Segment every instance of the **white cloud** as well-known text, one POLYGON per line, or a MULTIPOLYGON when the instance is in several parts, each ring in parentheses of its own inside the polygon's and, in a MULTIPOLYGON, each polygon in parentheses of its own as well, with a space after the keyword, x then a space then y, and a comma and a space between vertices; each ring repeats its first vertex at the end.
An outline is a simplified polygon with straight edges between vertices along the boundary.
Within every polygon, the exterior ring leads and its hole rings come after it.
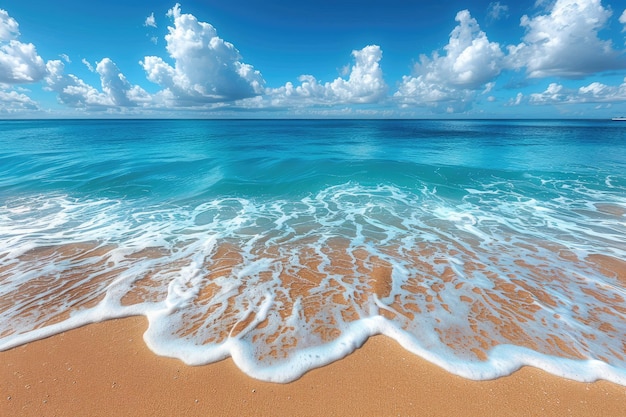
POLYGON ((144 26, 148 27, 152 27, 156 28, 157 26, 155 18, 154 13, 150 13, 152 14, 146 18, 144 24, 144 26))
POLYGON ((612 102, 622 102, 626 101, 626 77, 619 86, 610 86, 598 82, 594 82, 586 86, 581 87, 578 89, 577 96, 578 101, 587 102, 603 103, 612 102))
POLYGON ((510 99, 507 104, 507 106, 519 106, 524 98, 524 95, 520 92, 518 92, 515 98, 510 99))
POLYGON ((37 103, 32 100, 31 98, 24 94, 13 90, 5 90, 0 87, 0 114, 4 113, 8 113, 10 114, 22 112, 26 110, 37 110, 38 108, 37 103))
POLYGON ((102 91, 86 83, 81 79, 72 74, 64 74, 64 65, 59 59, 47 62, 47 75, 45 79, 47 90, 57 92, 60 103, 76 108, 99 109, 110 108, 133 107, 142 104, 148 104, 152 98, 141 87, 131 85, 112 60, 105 58, 97 63, 95 71, 100 75, 102 91))
POLYGON ((626 9, 625 9, 619 19, 619 22, 625 26, 622 30, 622 32, 625 32, 626 30, 626 9))
POLYGON ((355 64, 352 68, 348 80, 341 78, 335 79, 328 87, 334 96, 338 98, 340 102, 349 103, 370 103, 378 101, 385 95, 387 89, 379 63, 382 58, 382 49, 377 45, 369 45, 362 49, 353 51, 352 54, 355 60, 355 64))
POLYGON ((420 62, 414 66, 414 76, 404 76, 394 97, 405 105, 428 105, 441 108, 446 110, 461 111, 467 108, 475 91, 484 87, 490 90, 490 83, 500 74, 504 55, 498 43, 489 41, 485 32, 481 31, 477 22, 466 9, 458 13, 455 20, 459 23, 450 34, 449 42, 444 48, 445 53, 442 57, 435 51, 430 59, 423 54, 420 58, 420 62))
POLYGON ((529 77, 534 78, 554 76, 577 78, 598 72, 624 67, 626 63, 613 48, 611 41, 600 40, 598 32, 605 27, 612 11, 602 6, 601 0, 557 0, 552 6, 548 14, 539 15, 531 18, 524 14, 520 25, 527 30, 522 43, 509 47, 509 65, 517 69, 526 68, 529 77))
POLYGON ((564 103, 570 101, 568 94, 565 90, 563 86, 557 83, 550 83, 546 90, 541 93, 534 93, 530 95, 530 103, 535 104, 558 103, 564 103))
POLYGON ((88 69, 91 72, 95 72, 95 70, 91 63, 89 61, 84 58, 81 61, 88 69))
POLYGON ((413 105, 426 105, 440 111, 445 108, 450 108, 450 103, 454 103, 454 108, 456 112, 461 112, 468 109, 475 95, 472 90, 456 88, 446 84, 437 84, 429 82, 426 77, 420 76, 414 77, 408 76, 404 76, 402 82, 394 96, 404 108, 413 105))
POLYGON ((570 104, 593 103, 605 103, 622 102, 626 101, 626 77, 623 83, 617 86, 610 86, 599 82, 595 82, 577 89, 569 89, 557 83, 551 83, 546 90, 540 93, 531 94, 530 101, 531 104, 570 104))
POLYGON ((8 41, 13 39, 17 39, 20 35, 18 22, 13 18, 9 16, 8 12, 0 8, 0 41, 8 41))
POLYGON ((37 53, 35 46, 31 43, 22 43, 16 40, 12 40, 5 44, 0 46, 0 82, 12 84, 23 83, 29 83, 41 80, 45 74, 45 65, 43 60, 37 53))
POLYGON ((47 76, 45 77, 46 89, 58 93, 58 98, 60 103, 73 107, 84 107, 105 106, 107 101, 105 96, 94 88, 72 74, 64 75, 64 65, 62 61, 58 60, 52 60, 47 62, 47 76))
POLYGON ((268 89, 267 94, 271 101, 271 106, 326 105, 376 103, 385 97, 387 89, 379 63, 382 58, 382 49, 377 45, 369 45, 360 50, 351 51, 355 62, 349 73, 348 80, 340 77, 331 82, 321 83, 312 75, 303 75, 299 77, 300 85, 296 86, 289 82, 284 86, 274 89, 268 89))
POLYGON ((100 76, 102 89, 105 95, 108 96, 113 106, 131 107, 141 103, 146 103, 150 102, 150 97, 148 93, 140 87, 131 85, 120 71, 115 63, 108 58, 105 58, 96 64, 96 71, 100 76))
POLYGON ((0 9, 0 83, 14 84, 35 82, 41 80, 45 74, 45 65, 43 60, 37 53, 35 46, 31 43, 23 43, 17 40, 19 36, 19 26, 16 20, 11 17, 5 10, 0 9))
POLYGON ((60 54, 59 56, 67 63, 71 63, 71 61, 70 57, 66 54, 60 54))
POLYGON ((489 4, 487 10, 487 16, 488 20, 492 20, 493 21, 508 17, 509 13, 509 9, 507 5, 504 5, 497 1, 489 4))
POLYGON ((161 57, 147 56, 140 63, 146 72, 148 80, 166 88, 160 95, 170 97, 172 104, 187 106, 202 105, 207 103, 232 101, 262 94, 264 90, 264 81, 260 73, 250 65, 242 62, 238 50, 230 43, 219 38, 214 27, 207 23, 198 21, 194 15, 181 13, 180 4, 176 5, 168 11, 168 16, 173 19, 173 27, 168 27, 169 32, 165 37, 167 44, 166 48, 170 56, 174 61, 174 67, 167 63, 161 57))

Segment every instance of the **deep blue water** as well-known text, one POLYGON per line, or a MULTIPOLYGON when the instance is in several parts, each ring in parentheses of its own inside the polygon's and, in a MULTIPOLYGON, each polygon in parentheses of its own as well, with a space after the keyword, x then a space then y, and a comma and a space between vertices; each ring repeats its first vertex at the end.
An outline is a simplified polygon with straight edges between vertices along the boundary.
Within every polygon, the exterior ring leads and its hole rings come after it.
POLYGON ((89 121, 1 121, 0 192, 8 197, 17 193, 50 192, 70 193, 80 197, 114 197, 168 200, 227 195, 251 197, 262 196, 300 195, 316 191, 321 187, 352 181, 365 184, 391 183, 410 187, 421 180, 446 186, 492 174, 515 178, 524 174, 556 176, 596 176, 600 181, 609 176, 622 183, 626 162, 626 127, 616 122, 594 121, 325 121, 280 120, 191 121, 171 120, 89 121))

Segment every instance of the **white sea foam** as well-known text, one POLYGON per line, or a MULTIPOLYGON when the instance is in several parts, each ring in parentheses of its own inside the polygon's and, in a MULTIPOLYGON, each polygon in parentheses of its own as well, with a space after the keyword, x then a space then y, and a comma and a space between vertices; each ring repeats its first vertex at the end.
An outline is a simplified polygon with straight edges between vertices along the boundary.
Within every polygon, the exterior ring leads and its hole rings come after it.
MULTIPOLYGON (((328 187, 296 201, 224 198, 183 206, 141 206, 118 200, 77 201, 65 195, 24 197, 0 208, 0 349, 6 349, 91 322, 131 315, 146 315, 150 324, 144 340, 158 354, 180 358, 190 364, 205 364, 231 356, 243 371, 256 378, 279 382, 289 382, 308 370, 346 356, 375 334, 391 336, 407 349, 456 374, 477 380, 504 376, 525 365, 537 366, 559 376, 585 381, 603 378, 626 386, 624 285, 620 278, 626 253, 623 217, 609 213, 600 217, 576 212, 580 204, 573 198, 556 198, 542 201, 524 196, 495 181, 467 194, 462 203, 451 203, 434 189, 418 186, 413 191, 389 185, 367 186, 351 183, 328 187)), ((603 195, 599 201, 623 205, 612 196, 603 195)), ((578 193, 591 193, 580 184, 578 193)))

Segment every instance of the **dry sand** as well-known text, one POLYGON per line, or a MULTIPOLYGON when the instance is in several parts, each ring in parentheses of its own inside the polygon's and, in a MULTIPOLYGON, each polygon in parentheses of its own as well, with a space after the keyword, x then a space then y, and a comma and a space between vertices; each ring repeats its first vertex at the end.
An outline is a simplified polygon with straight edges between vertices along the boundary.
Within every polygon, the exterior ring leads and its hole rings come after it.
POLYGON ((555 377, 535 369, 524 368, 511 376, 493 381, 476 382, 456 377, 405 351, 393 341, 381 336, 372 338, 360 349, 345 359, 312 371, 290 384, 273 384, 255 380, 242 373, 230 359, 206 366, 190 367, 174 359, 159 357, 149 351, 141 338, 147 324, 145 318, 135 317, 90 325, 0 353, 0 416, 228 416, 397 416, 626 416, 626 388, 602 381, 591 384, 580 383, 555 377))

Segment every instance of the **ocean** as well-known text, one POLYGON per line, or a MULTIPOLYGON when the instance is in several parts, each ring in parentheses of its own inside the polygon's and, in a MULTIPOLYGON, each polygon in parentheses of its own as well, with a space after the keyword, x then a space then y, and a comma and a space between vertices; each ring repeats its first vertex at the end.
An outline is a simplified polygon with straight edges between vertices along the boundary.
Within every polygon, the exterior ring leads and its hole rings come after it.
POLYGON ((455 374, 477 380, 505 376, 528 364, 560 376, 581 381, 604 379, 626 386, 626 125, 610 121, 570 120, 44 120, 36 121, 0 121, 0 351, 94 322, 136 315, 145 315, 150 323, 143 340, 155 354, 178 358, 190 365, 208 364, 230 356, 244 373, 264 381, 289 382, 312 369, 345 357, 378 333, 394 339, 407 350, 455 374))

